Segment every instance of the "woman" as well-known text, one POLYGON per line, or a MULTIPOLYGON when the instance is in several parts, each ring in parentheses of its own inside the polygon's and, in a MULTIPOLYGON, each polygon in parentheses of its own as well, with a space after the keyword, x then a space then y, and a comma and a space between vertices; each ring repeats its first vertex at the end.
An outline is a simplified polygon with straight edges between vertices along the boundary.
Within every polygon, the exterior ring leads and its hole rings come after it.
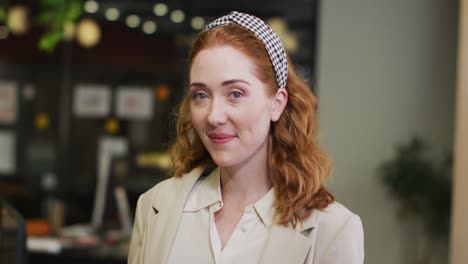
POLYGON ((177 139, 171 150, 174 163, 174 177, 157 185, 141 196, 138 202, 129 256, 129 263, 296 263, 345 264, 363 263, 363 233, 360 218, 338 203, 323 185, 330 172, 329 161, 316 143, 316 100, 305 83, 297 76, 278 37, 263 21, 253 16, 237 12, 233 12, 210 23, 194 43, 190 57, 189 90, 180 107, 177 122, 177 139))

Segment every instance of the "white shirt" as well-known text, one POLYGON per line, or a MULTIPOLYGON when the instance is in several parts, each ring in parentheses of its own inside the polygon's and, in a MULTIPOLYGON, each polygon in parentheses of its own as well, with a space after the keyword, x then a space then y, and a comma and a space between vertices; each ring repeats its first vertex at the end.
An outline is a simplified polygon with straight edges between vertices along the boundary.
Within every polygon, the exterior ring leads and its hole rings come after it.
POLYGON ((223 207, 223 203, 221 195, 220 176, 220 171, 218 167, 209 176, 199 179, 192 190, 185 205, 179 227, 168 258, 168 263, 174 264, 185 263, 213 263, 218 264, 241 263, 258 263, 260 259, 268 237, 272 223, 274 212, 274 191, 272 189, 254 204, 246 207, 244 213, 234 231, 225 246, 223 250, 215 222, 214 213, 223 207), (195 242, 200 249, 197 253, 192 250, 184 250, 191 247, 195 242))

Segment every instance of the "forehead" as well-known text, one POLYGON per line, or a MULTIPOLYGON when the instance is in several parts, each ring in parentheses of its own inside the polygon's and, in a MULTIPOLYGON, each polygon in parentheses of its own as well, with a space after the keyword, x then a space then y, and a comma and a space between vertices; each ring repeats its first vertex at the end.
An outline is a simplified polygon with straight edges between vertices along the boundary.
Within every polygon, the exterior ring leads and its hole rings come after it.
POLYGON ((213 82, 239 78, 251 80, 257 79, 254 70, 255 70, 253 61, 243 53, 236 49, 230 46, 222 46, 218 47, 214 47, 201 50, 195 57, 192 63, 190 71, 190 81, 201 81, 206 82, 211 81, 213 82))

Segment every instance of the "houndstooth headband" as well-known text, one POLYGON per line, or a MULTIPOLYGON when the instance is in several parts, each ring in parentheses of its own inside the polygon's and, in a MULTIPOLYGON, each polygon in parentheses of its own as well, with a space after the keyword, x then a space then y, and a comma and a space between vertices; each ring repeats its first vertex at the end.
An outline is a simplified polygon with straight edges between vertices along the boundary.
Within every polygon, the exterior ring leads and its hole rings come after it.
POLYGON ((215 20, 206 26, 204 30, 205 31, 209 30, 221 25, 233 24, 237 24, 247 29, 256 35, 258 39, 262 41, 265 46, 268 53, 274 69, 276 78, 279 88, 283 88, 286 86, 288 74, 288 64, 284 47, 281 41, 274 31, 262 20, 254 16, 234 11, 227 15, 221 17, 215 20))

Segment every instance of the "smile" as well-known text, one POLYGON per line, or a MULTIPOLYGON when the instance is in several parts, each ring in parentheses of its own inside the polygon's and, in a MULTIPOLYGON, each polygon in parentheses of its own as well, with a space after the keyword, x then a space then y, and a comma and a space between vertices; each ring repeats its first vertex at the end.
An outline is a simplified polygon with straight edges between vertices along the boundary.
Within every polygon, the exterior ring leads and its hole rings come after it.
POLYGON ((214 133, 212 134, 208 134, 208 136, 213 143, 218 144, 224 144, 229 142, 235 138, 237 136, 226 134, 222 134, 214 133))

